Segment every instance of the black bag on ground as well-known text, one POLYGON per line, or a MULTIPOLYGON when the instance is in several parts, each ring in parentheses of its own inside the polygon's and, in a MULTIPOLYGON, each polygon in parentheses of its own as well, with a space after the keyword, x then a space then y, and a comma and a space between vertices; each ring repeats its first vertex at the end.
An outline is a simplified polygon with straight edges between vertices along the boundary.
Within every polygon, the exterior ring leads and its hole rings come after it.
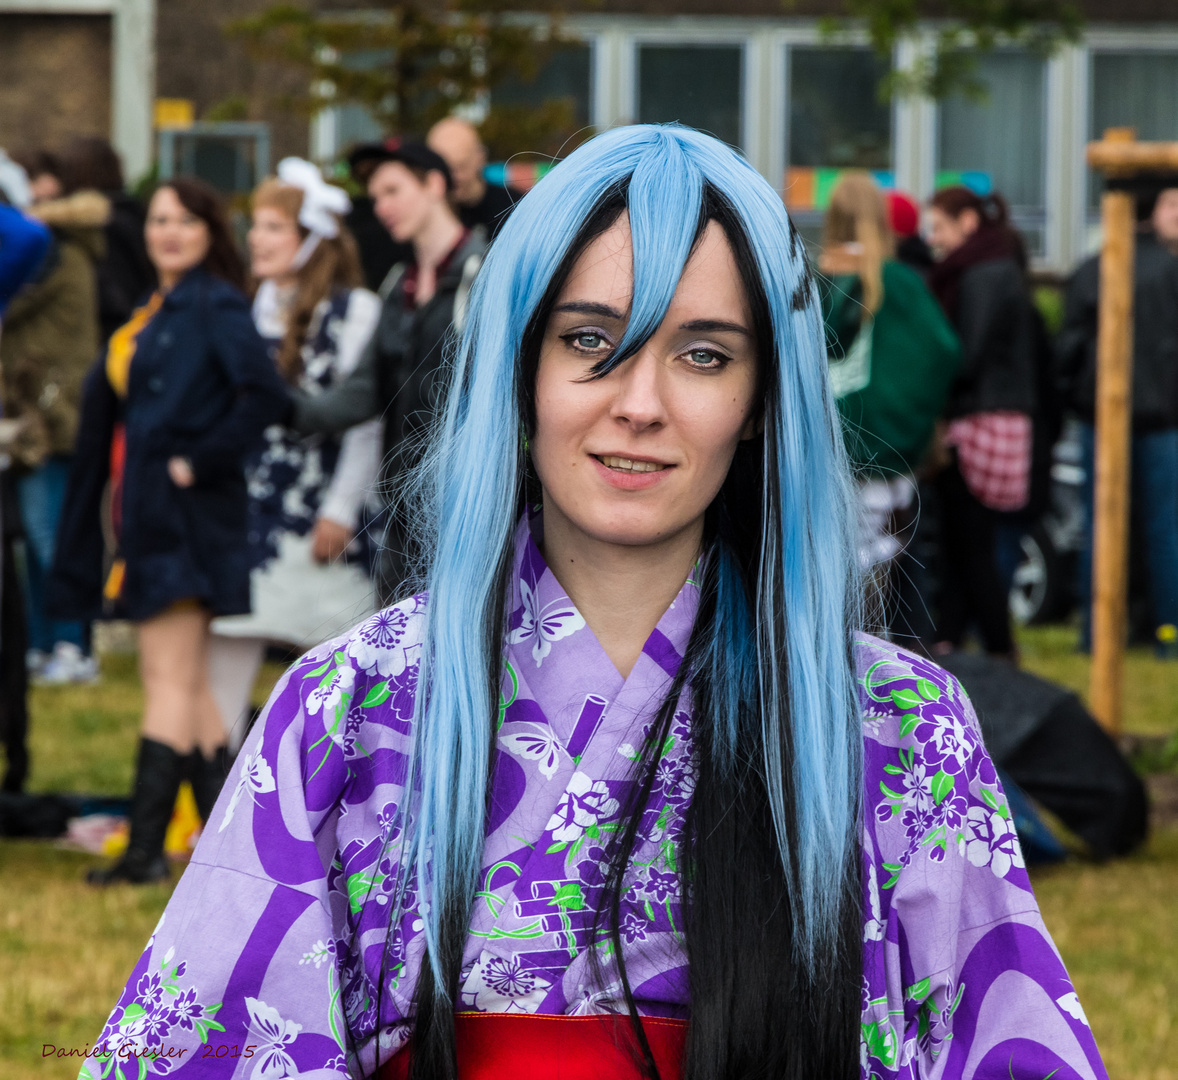
POLYGON ((1144 784, 1113 741, 1070 690, 981 654, 956 652, 937 660, 958 678, 975 706, 991 757, 1027 794, 1053 813, 1090 846, 1093 855, 1100 859, 1127 854, 1144 841, 1148 830, 1148 802, 1144 784))
POLYGON ((127 815, 129 802, 128 798, 86 794, 44 793, 36 794, 0 792, 0 836, 48 839, 65 835, 69 819, 92 814, 101 813, 123 816, 127 815))

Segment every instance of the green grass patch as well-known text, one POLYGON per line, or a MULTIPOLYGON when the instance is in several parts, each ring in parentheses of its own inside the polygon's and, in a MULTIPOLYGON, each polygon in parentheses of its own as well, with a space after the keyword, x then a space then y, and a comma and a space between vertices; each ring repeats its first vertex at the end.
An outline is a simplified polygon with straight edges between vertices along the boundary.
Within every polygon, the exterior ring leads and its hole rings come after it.
MULTIPOLYGON (((1124 680, 1124 729, 1126 734, 1151 736, 1168 735, 1178 731, 1178 661, 1158 661, 1150 648, 1136 647, 1128 650, 1125 657, 1124 680)), ((1021 629, 1017 636, 1022 665, 1026 670, 1070 688, 1087 703, 1091 665, 1090 657, 1077 651, 1079 633, 1076 627, 1062 624, 1021 629)))

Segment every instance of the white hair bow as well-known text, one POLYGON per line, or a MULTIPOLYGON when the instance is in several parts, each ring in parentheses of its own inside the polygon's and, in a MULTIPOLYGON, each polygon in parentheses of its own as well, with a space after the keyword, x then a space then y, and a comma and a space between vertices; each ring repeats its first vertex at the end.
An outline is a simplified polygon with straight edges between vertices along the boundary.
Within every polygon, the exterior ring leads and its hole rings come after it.
POLYGON ((339 218, 351 209, 350 199, 342 189, 327 183, 316 165, 299 157, 286 157, 277 166, 277 176, 281 182, 300 189, 304 195, 297 221, 310 232, 295 258, 295 268, 301 268, 315 250, 321 238, 335 238, 339 232, 339 218))

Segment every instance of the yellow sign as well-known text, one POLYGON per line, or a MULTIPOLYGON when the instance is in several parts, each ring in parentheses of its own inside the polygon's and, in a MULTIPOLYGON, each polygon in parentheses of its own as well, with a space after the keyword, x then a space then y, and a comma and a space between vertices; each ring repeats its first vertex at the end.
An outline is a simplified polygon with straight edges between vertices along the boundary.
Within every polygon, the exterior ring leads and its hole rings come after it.
POLYGON ((156 128, 188 128, 193 125, 195 118, 194 104, 192 100, 175 98, 156 98, 154 104, 154 122, 156 128))

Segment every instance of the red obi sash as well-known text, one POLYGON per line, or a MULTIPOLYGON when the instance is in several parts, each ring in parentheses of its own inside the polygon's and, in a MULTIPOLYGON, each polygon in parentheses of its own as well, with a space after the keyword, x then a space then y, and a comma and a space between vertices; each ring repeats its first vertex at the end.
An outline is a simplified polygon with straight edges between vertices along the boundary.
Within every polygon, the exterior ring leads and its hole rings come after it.
MULTIPOLYGON (((640 1080, 641 1073, 631 1048, 634 1044, 628 1016, 602 1015, 576 1016, 465 1012, 455 1014, 458 1080, 640 1080)), ((643 1016, 642 1023, 662 1080, 677 1080, 681 1075, 688 1021, 643 1016)), ((381 1067, 377 1080, 409 1080, 410 1050, 407 1046, 381 1067)))

